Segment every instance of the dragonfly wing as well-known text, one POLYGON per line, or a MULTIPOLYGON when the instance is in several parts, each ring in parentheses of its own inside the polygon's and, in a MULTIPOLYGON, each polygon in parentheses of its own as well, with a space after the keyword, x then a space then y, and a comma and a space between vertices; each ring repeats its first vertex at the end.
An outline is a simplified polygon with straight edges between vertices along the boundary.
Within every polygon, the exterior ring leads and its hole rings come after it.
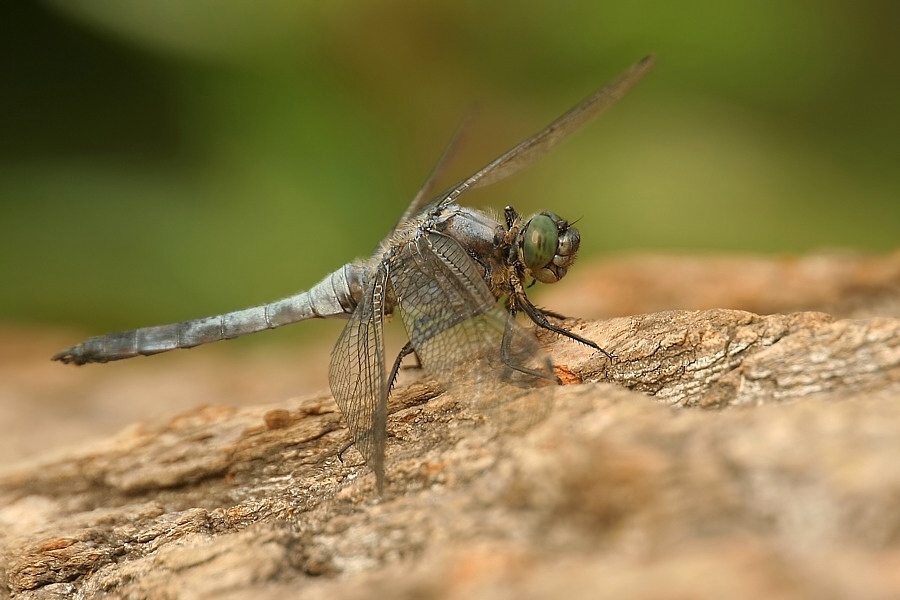
POLYGON ((419 213, 436 205, 455 202, 466 190, 495 183, 514 174, 537 161, 554 147, 612 106, 646 75, 655 63, 655 57, 651 55, 644 58, 616 79, 592 94, 542 130, 518 144, 468 177, 430 200, 429 196, 437 178, 443 171, 458 148, 467 119, 459 128, 424 184, 411 202, 393 230, 419 213))
POLYGON ((387 283, 387 272, 383 263, 379 267, 333 349, 329 371, 329 383, 336 402, 347 422, 353 443, 375 474, 379 494, 383 490, 384 474, 384 452, 386 432, 386 405, 388 392, 384 360, 383 326, 385 310, 384 300, 387 283))
POLYGON ((464 132, 471 118, 471 113, 460 124, 424 183, 417 193, 392 231, 396 230, 399 225, 408 221, 421 212, 426 205, 433 203, 434 199, 432 195, 435 191, 437 180, 443 173, 460 148, 464 132))
POLYGON ((413 347, 427 370, 449 388, 461 382, 506 381, 528 385, 556 381, 549 359, 534 337, 514 323, 508 313, 498 306, 497 300, 484 280, 484 272, 455 239, 439 233, 429 233, 417 237, 404 246, 391 260, 390 273, 391 286, 398 300, 401 316, 413 347), (511 351, 503 353, 504 335, 511 351))
POLYGON ((464 180, 455 185, 442 195, 441 202, 445 203, 454 202, 463 193, 469 189, 489 185, 512 175, 535 162, 562 141, 580 129, 590 121, 612 106, 646 75, 655 63, 655 57, 651 55, 644 58, 616 79, 595 92, 543 129, 510 149, 464 180))

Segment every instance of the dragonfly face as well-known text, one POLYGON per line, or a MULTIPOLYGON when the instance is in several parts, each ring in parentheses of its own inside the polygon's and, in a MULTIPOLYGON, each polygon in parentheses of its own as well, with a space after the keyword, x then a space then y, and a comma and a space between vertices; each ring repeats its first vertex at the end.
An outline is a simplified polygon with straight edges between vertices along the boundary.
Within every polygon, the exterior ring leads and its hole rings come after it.
POLYGON ((580 243, 580 233, 566 221, 554 213, 545 211, 530 218, 522 229, 518 241, 519 256, 529 275, 543 283, 555 283, 565 276, 570 265, 574 262, 580 243))

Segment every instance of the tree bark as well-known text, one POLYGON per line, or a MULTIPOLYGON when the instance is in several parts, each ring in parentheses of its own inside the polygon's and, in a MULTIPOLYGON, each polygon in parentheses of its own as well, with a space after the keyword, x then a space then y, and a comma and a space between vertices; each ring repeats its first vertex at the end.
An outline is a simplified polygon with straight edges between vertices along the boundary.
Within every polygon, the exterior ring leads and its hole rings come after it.
MULTIPOLYGON (((0 469, 0 584, 15 598, 122 597, 138 598, 379 597, 490 598, 697 597, 900 597, 900 319, 883 314, 900 292, 900 279, 890 269, 870 297, 874 316, 852 319, 816 312, 762 315, 735 309, 676 310, 593 321, 566 320, 563 324, 615 354, 615 360, 551 333, 540 335, 564 384, 514 396, 504 387, 480 392, 493 402, 474 402, 463 386, 442 392, 422 374, 408 371, 390 401, 386 494, 377 497, 373 477, 354 450, 336 457, 348 437, 338 410, 327 393, 237 407, 213 403, 177 413, 161 423, 137 423, 116 434, 19 461, 0 469)), ((858 316, 867 296, 859 291, 853 303, 858 316)), ((733 270, 721 285, 742 276, 733 270)))

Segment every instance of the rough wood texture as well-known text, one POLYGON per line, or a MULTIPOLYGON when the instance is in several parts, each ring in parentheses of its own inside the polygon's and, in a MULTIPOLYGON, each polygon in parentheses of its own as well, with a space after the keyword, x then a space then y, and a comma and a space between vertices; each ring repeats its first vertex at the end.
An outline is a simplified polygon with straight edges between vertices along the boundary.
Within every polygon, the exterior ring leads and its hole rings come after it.
MULTIPOLYGON (((887 314, 900 296, 900 271, 884 267, 877 285, 856 286, 852 315, 883 315, 851 320, 816 312, 762 315, 736 310, 682 310, 567 324, 619 356, 616 362, 552 335, 542 336, 567 387, 543 389, 486 411, 462 390, 444 393, 408 372, 391 405, 385 498, 376 498, 373 478, 352 449, 340 463, 335 456, 348 437, 328 394, 235 407, 214 403, 184 411, 171 410, 169 419, 133 425, 116 434, 15 461, 0 468, 0 585, 15 598, 123 597, 140 598, 412 598, 899 597, 900 588, 900 320, 887 314)), ((836 290, 863 277, 857 269, 828 267, 823 283, 836 290)), ((766 313, 765 291, 772 290, 775 304, 801 309, 784 301, 788 281, 770 280, 752 300, 766 313)), ((28 420, 12 406, 8 433, 40 438, 52 430, 28 429, 28 420)), ((709 262, 724 287, 744 279, 744 273, 709 262)), ((660 279, 680 266, 674 259, 661 259, 660 279)), ((703 263, 691 258, 682 271, 697 273, 703 263)), ((896 256, 865 259, 871 262, 897 263, 896 256)), ((30 402, 26 391, 6 396, 30 402)), ((796 300, 815 292, 809 283, 796 300)))

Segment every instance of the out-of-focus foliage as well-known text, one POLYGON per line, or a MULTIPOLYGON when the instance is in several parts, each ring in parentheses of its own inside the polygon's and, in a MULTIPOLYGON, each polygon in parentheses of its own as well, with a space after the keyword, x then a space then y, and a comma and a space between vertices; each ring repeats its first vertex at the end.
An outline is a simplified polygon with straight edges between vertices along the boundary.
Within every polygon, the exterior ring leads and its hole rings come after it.
POLYGON ((469 172, 544 124, 648 52, 658 53, 658 67, 622 103, 523 175, 465 197, 468 204, 529 211, 547 207, 580 223, 584 257, 633 248, 795 252, 824 247, 885 250, 900 242, 900 59, 900 4, 825 0, 818 2, 597 2, 509 3, 389 0, 375 3, 140 0, 60 0, 48 4, 4 2, 0 8, 0 252, 0 318, 75 324, 97 331, 201 316, 270 300, 306 287, 351 257, 368 254, 402 211, 463 116, 478 103, 465 143, 444 183, 469 172))

